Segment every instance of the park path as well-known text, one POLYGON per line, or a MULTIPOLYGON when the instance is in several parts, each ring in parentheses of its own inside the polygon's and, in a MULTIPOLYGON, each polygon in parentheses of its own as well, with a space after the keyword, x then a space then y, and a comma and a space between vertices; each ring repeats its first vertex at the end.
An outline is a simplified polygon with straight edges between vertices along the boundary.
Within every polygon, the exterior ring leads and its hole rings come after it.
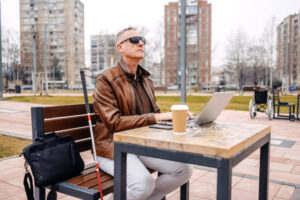
MULTIPOLYGON (((232 122, 270 125, 272 130, 272 143, 270 151, 270 174, 269 199, 275 200, 294 199, 300 199, 300 121, 292 122, 285 120, 267 120, 264 113, 258 113, 257 117, 251 120, 247 111, 242 111, 224 110, 218 118, 217 121, 227 121, 232 122)), ((39 104, 24 103, 7 101, 0 101, 0 133, 27 138, 31 138, 31 120, 30 108, 34 106, 43 106, 39 104)), ((258 195, 259 154, 258 150, 234 168, 232 186, 232 199, 237 200, 241 199, 246 200, 257 199, 258 195)), ((21 157, 11 157, 0 160, 0 200, 9 199, 26 199, 25 192, 23 186, 24 166, 24 159, 21 157)), ((215 199, 216 187, 216 172, 210 168, 200 167, 196 167, 190 182, 190 191, 191 199, 199 200, 204 199, 215 199)), ((168 195, 168 200, 172 200, 179 199, 179 193, 176 191, 168 195)), ((86 152, 82 155, 86 161, 90 162, 92 159, 90 152, 86 152)), ((59 194, 59 199, 75 199, 70 197, 59 194)))

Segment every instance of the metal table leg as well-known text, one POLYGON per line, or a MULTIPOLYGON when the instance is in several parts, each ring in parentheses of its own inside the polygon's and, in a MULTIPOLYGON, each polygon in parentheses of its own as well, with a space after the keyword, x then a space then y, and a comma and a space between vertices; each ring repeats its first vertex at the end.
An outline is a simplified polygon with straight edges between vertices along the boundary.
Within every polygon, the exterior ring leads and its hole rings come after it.
POLYGON ((186 183, 180 187, 180 200, 188 200, 189 198, 189 182, 186 183))
POLYGON ((269 177, 269 156, 270 150, 269 152, 270 147, 270 143, 269 142, 260 148, 260 163, 259 182, 259 200, 266 200, 268 199, 268 195, 269 177))
POLYGON ((118 147, 119 147, 118 144, 115 143, 114 148, 114 178, 115 176, 114 183, 114 199, 117 200, 126 200, 126 182, 127 160, 127 154, 123 152, 120 151, 118 147))
POLYGON ((232 160, 230 159, 222 159, 218 161, 217 174, 217 200, 229 200, 231 199, 231 195, 232 177, 232 160))

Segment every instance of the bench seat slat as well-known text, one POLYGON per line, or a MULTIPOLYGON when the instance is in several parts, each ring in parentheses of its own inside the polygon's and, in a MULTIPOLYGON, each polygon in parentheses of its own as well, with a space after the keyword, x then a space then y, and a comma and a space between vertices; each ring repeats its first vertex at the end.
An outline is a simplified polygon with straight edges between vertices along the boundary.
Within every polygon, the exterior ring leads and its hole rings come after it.
MULTIPOLYGON (((73 182, 79 179, 81 179, 85 176, 87 176, 94 173, 96 176, 96 171, 95 167, 93 168, 92 168, 85 170, 79 175, 69 180, 68 182, 73 182)), ((100 168, 99 173, 100 171, 100 176, 102 176, 102 175, 107 173, 103 172, 100 168)))
MULTIPOLYGON (((114 180, 112 179, 108 181, 107 181, 102 184, 102 188, 105 188, 105 190, 103 190, 103 195, 105 195, 113 192, 114 180)), ((99 188, 97 184, 96 186, 94 186, 91 188, 89 189, 97 190, 98 192, 99 188)))
MULTIPOLYGON (((83 183, 96 178, 97 180, 97 175, 95 170, 91 172, 90 173, 79 176, 76 177, 71 180, 67 181, 70 183, 74 184, 79 185, 83 183)), ((101 176, 107 176, 107 174, 100 170, 100 179, 102 183, 105 180, 101 178, 103 177, 101 176)), ((113 177, 110 178, 113 179, 113 177)))
MULTIPOLYGON (((85 104, 74 104, 72 105, 53 106, 45 107, 43 107, 43 115, 44 119, 52 118, 57 117, 63 117, 67 116, 76 115, 86 114, 85 104)), ((94 113, 94 108, 92 103, 91 102, 90 107, 91 113, 94 113)))
MULTIPOLYGON (((46 120, 44 120, 44 132, 58 131, 61 130, 76 128, 84 126, 88 126, 88 124, 87 115, 80 115, 76 116, 73 116, 61 118, 54 118, 46 120)), ((95 123, 98 117, 94 114, 92 116, 91 114, 92 124, 96 124, 95 123)))
MULTIPOLYGON (((89 180, 80 184, 77 185, 88 188, 91 188, 95 186, 98 186, 98 182, 97 177, 96 175, 95 178, 89 180)), ((112 179, 114 179, 109 175, 104 175, 100 177, 101 183, 103 183, 112 179)), ((106 188, 101 187, 104 189, 106 188)))

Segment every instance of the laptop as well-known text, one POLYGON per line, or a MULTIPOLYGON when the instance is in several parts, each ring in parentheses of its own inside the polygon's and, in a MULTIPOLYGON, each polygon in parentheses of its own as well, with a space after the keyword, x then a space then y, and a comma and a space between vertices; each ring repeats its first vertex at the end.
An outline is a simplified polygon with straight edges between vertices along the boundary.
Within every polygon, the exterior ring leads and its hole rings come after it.
POLYGON ((201 112, 195 119, 195 123, 199 125, 200 125, 212 122, 216 120, 216 119, 219 115, 225 108, 226 106, 229 102, 234 94, 233 92, 216 92, 218 93, 214 93, 201 112))
MULTIPOLYGON (((207 103, 199 115, 192 119, 193 122, 194 120, 196 124, 201 125, 209 123, 214 121, 224 109, 231 99, 234 94, 234 92, 218 92, 213 94, 213 95, 207 103)), ((151 125, 149 126, 153 128, 172 129, 172 122, 170 121, 162 121, 155 125, 151 125)), ((191 120, 188 120, 188 124, 189 122, 191 120)))

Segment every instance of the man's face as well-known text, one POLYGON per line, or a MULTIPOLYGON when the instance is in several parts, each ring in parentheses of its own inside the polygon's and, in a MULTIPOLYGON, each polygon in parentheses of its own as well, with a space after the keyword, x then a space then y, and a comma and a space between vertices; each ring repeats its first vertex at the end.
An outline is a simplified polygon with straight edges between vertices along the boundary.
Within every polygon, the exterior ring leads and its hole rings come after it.
POLYGON ((141 36, 137 31, 133 30, 131 30, 124 32, 120 37, 117 46, 117 48, 120 54, 124 57, 131 59, 137 59, 142 60, 144 57, 144 44, 141 40, 136 44, 133 43, 126 39, 133 37, 141 37, 141 36), (122 42, 122 43, 121 45, 120 42, 122 42), (125 41, 123 40, 127 40, 125 41))

